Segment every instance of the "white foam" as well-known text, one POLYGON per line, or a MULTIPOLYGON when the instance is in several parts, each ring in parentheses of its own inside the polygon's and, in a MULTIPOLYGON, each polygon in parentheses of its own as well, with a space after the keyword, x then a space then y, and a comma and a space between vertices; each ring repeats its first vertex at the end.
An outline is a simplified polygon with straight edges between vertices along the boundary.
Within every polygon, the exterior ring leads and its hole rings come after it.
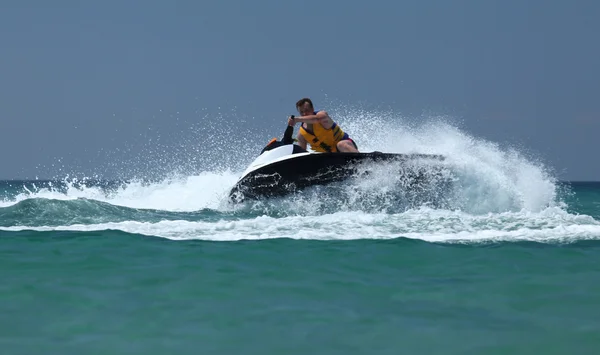
POLYGON ((71 200, 79 198, 85 198, 109 203, 115 205, 133 208, 148 209, 181 212, 195 211, 206 208, 218 210, 223 203, 230 189, 238 178, 237 174, 228 171, 218 173, 206 172, 193 176, 166 179, 161 182, 148 184, 139 182, 129 183, 113 192, 108 193, 100 187, 78 187, 70 182, 65 193, 49 188, 40 188, 39 190, 21 193, 11 200, 0 202, 0 207, 7 207, 30 198, 38 198, 62 200, 71 200))
POLYGON ((424 153, 445 155, 448 166, 453 172, 460 187, 455 196, 455 205, 474 213, 499 212, 507 210, 519 210, 523 208, 533 211, 540 211, 550 206, 558 206, 556 180, 542 164, 511 148, 501 148, 498 144, 473 137, 452 124, 444 117, 424 117, 416 124, 410 120, 393 113, 366 112, 355 109, 334 112, 340 125, 354 137, 364 151, 376 150, 399 153, 424 153))
POLYGON ((154 223, 133 221, 84 225, 78 224, 53 227, 35 227, 17 226, 0 228, 6 231, 96 231, 113 230, 177 240, 197 240, 220 241, 255 240, 279 238, 321 240, 392 239, 401 237, 434 242, 466 242, 497 241, 569 241, 600 238, 600 223, 591 217, 572 215, 553 207, 537 213, 525 211, 475 216, 461 212, 454 212, 424 208, 399 214, 367 214, 360 212, 342 212, 319 216, 292 216, 280 218, 261 216, 252 219, 224 220, 213 222, 177 220, 173 221, 166 220, 154 223))

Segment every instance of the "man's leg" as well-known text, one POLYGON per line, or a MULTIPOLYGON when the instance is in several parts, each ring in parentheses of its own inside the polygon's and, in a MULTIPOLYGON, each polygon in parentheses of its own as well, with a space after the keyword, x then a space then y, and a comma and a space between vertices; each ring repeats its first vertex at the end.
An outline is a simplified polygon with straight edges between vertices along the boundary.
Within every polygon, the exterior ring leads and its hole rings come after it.
POLYGON ((337 147, 338 151, 343 152, 359 152, 355 143, 352 139, 348 138, 341 141, 337 143, 337 147))

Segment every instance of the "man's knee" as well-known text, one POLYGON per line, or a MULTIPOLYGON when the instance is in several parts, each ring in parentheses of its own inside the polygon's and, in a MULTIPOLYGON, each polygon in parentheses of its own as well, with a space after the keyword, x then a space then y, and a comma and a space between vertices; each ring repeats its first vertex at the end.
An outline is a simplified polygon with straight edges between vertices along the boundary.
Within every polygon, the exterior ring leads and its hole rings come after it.
POLYGON ((337 143, 337 147, 339 151, 348 152, 353 152, 358 151, 356 144, 353 141, 349 140, 343 140, 337 143))

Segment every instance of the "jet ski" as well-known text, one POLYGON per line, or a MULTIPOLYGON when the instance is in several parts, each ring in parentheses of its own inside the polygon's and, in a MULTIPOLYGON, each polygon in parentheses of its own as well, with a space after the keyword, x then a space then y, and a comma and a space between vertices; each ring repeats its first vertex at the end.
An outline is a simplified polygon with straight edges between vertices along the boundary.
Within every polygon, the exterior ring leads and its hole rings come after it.
MULTIPOLYGON (((233 201, 241 201, 247 199, 256 199, 282 196, 315 185, 324 185, 345 180, 356 176, 360 173, 368 175, 369 170, 359 169, 364 163, 397 162, 404 163, 421 159, 432 161, 441 161, 445 159, 442 155, 384 153, 379 151, 358 153, 352 152, 336 152, 332 153, 310 152, 293 143, 291 136, 294 127, 288 126, 283 141, 278 141, 274 138, 263 149, 260 155, 250 164, 230 191, 229 198, 233 201)), ((410 177, 415 184, 424 179, 423 174, 415 171, 405 171, 400 173, 414 175, 410 177)))

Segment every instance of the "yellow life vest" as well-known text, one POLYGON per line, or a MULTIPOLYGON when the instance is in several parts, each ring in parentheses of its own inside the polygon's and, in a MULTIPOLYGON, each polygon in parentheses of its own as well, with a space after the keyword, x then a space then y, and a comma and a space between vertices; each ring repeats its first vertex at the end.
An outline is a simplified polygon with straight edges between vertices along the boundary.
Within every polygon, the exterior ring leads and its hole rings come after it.
POLYGON ((311 124, 312 128, 307 129, 303 126, 300 127, 299 132, 310 145, 312 149, 318 152, 338 152, 337 147, 337 143, 340 142, 345 135, 342 129, 335 123, 333 125, 330 129, 326 129, 319 123, 311 124))

